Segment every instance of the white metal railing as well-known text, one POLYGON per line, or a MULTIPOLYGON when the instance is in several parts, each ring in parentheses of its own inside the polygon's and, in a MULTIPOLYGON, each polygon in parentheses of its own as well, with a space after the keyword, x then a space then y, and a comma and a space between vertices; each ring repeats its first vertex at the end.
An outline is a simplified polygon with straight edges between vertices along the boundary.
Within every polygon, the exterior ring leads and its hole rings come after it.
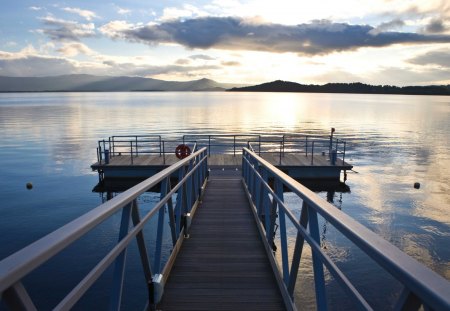
POLYGON ((324 275, 324 265, 359 310, 372 310, 372 308, 361 294, 321 246, 321 238, 319 233, 318 214, 322 217, 361 250, 370 257, 402 284, 403 290, 394 308, 396 310, 419 310, 422 304, 426 310, 450 310, 450 283, 442 277, 418 262, 323 199, 257 155, 254 151, 244 148, 243 153, 243 175, 246 189, 252 203, 252 207, 260 229, 263 234, 267 252, 273 264, 276 268, 276 273, 280 286, 292 300, 305 241, 310 245, 312 252, 316 302, 317 310, 327 310, 327 294, 324 275), (302 200, 300 220, 285 206, 283 192, 287 188, 302 200), (296 230, 296 239, 291 261, 289 262, 286 221, 290 221, 296 230), (277 264, 273 252, 275 226, 277 217, 279 222, 279 234, 281 249, 281 269, 277 264), (272 188, 269 184, 269 180, 274 183, 272 188))
POLYGON ((58 310, 68 310, 77 302, 105 271, 108 267, 114 264, 114 271, 110 304, 110 310, 119 310, 122 296, 122 291, 124 279, 126 250, 132 241, 136 240, 143 269, 148 289, 147 309, 154 309, 162 294, 163 285, 166 279, 183 240, 188 233, 191 215, 195 211, 207 177, 207 149, 203 148, 142 182, 35 242, 4 259, 0 263, 0 291, 2 299, 11 310, 36 310, 35 306, 26 289, 22 280, 40 266, 95 228, 118 211, 122 211, 122 218, 120 228, 118 233, 119 239, 117 243, 95 266, 53 309, 58 310), (159 184, 161 190, 159 202, 144 215, 140 217, 137 199, 141 194, 159 184), (148 241, 144 237, 143 228, 152 217, 158 215, 157 233, 155 250, 153 256, 149 257, 147 250, 148 241), (172 252, 164 267, 162 256, 163 227, 165 222, 165 216, 169 218, 172 241, 172 252), (172 188, 170 178, 174 175, 178 176, 178 182, 172 188), (177 194, 176 205, 172 201, 173 194, 177 194), (152 258, 153 264, 149 264, 152 258))

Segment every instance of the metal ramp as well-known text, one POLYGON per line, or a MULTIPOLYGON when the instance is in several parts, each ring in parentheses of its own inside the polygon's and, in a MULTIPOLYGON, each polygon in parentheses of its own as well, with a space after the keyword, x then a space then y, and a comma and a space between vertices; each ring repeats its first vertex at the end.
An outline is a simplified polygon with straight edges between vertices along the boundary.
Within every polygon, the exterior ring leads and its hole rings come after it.
POLYGON ((178 255, 165 288, 163 298, 157 308, 163 310, 286 310, 285 306, 272 269, 266 253, 244 190, 240 171, 216 171, 212 169, 202 202, 197 210, 190 229, 190 238, 185 241, 178 255))

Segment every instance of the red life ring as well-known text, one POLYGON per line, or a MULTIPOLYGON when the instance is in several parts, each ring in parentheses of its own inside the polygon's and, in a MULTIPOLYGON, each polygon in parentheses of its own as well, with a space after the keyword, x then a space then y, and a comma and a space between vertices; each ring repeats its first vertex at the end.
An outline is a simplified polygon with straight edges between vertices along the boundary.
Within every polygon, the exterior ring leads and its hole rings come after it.
POLYGON ((178 159, 182 159, 190 155, 191 153, 191 151, 188 145, 182 144, 181 144, 177 146, 175 150, 175 154, 178 159))

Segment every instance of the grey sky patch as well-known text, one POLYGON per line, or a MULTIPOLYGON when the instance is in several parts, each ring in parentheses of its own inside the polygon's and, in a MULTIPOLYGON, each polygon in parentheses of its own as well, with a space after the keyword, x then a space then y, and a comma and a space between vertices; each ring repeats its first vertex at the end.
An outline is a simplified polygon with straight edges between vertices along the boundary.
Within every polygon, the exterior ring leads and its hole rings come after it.
MULTIPOLYGON (((152 45, 162 43, 176 43, 189 48, 209 49, 213 48, 227 50, 245 50, 262 51, 278 53, 291 52, 303 55, 322 55, 335 52, 353 50, 363 47, 382 47, 402 43, 433 43, 440 42, 445 43, 450 42, 450 35, 430 35, 414 33, 394 32, 379 32, 375 37, 371 32, 376 28, 366 25, 352 25, 345 23, 335 23, 325 20, 317 20, 310 23, 293 26, 268 23, 247 23, 245 19, 234 17, 204 17, 194 19, 163 22, 159 24, 142 26, 119 30, 114 33, 108 33, 109 36, 136 42, 140 42, 152 45)), ((394 23, 400 25, 400 21, 394 23)))
POLYGON ((73 21, 69 21, 53 18, 52 16, 48 16, 41 19, 46 27, 39 31, 46 35, 51 39, 55 41, 78 41, 82 38, 95 36, 95 27, 93 23, 88 23, 84 24, 73 21))
POLYGON ((450 69, 450 49, 440 49, 442 50, 431 51, 427 53, 418 56, 409 60, 409 62, 414 64, 426 66, 427 65, 436 65, 441 66, 441 67, 450 69))

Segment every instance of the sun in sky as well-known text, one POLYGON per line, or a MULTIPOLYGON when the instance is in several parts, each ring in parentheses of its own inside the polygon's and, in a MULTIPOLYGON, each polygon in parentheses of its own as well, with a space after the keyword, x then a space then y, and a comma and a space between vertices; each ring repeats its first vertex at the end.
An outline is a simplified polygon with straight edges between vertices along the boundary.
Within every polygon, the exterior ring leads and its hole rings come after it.
POLYGON ((280 79, 302 83, 353 82, 400 85, 450 84, 450 2, 446 0, 343 0, 303 1, 273 0, 155 1, 131 1, 120 0, 111 2, 97 1, 3 1, 0 16, 0 76, 48 76, 70 74, 85 74, 119 76, 137 76, 180 81, 209 78, 220 82, 254 84, 280 79))

